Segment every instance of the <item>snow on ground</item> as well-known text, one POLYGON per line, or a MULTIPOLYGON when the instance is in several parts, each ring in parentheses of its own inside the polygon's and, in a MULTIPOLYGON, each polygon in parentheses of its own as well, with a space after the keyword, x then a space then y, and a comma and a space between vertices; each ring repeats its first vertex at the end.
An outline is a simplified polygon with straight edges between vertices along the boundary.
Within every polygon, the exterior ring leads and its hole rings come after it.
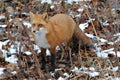
POLYGON ((83 12, 84 10, 85 9, 80 7, 77 11, 79 12, 83 12))
POLYGON ((55 7, 56 6, 52 5, 51 4, 50 9, 54 9, 55 7))
POLYGON ((18 58, 14 55, 9 56, 11 57, 7 57, 6 56, 5 61, 15 64, 17 64, 18 58))
MULTIPOLYGON (((91 78, 95 77, 100 76, 100 72, 98 71, 93 67, 88 68, 83 66, 81 68, 75 67, 70 71, 74 72, 76 75, 80 76, 78 75, 86 74, 91 78)), ((59 80, 66 80, 72 75, 65 72, 63 75, 65 76, 63 78, 62 76, 57 79, 59 80)), ((111 67, 113 68, 109 67, 107 69, 108 71, 112 71, 115 72, 119 70, 118 67, 118 66, 114 67, 111 67)), ((120 78, 119 77, 117 78, 113 78, 111 76, 109 77, 104 78, 108 80, 108 78, 112 78, 110 80, 119 80, 120 78)), ((105 75, 108 76, 108 74, 105 75)))
POLYGON ((23 20, 23 24, 28 28, 32 27, 31 26, 30 22, 24 21, 23 20))
POLYGON ((14 71, 10 73, 14 74, 13 75, 18 73, 15 71, 14 71))
POLYGON ((46 1, 49 5, 50 4, 53 2, 50 0, 42 0, 41 3, 46 3, 46 1))
POLYGON ((99 72, 96 71, 94 67, 90 67, 89 69, 86 67, 82 66, 82 67, 78 69, 77 67, 73 67, 75 68, 71 71, 74 72, 75 72, 77 76, 78 75, 83 74, 87 74, 91 77, 94 77, 99 76, 99 72))
MULTIPOLYGON (((4 46, 10 41, 8 40, 3 42, 1 40, 0 43, 0 49, 3 53, 3 57, 4 56, 6 61, 12 63, 17 63, 18 58, 15 57, 15 55, 11 55, 10 57, 7 57, 6 52, 7 54, 7 51, 2 49, 3 44, 4 46)), ((14 48, 12 47, 10 48, 9 49, 10 53, 16 53, 16 49, 12 49, 14 48)))
POLYGON ((3 74, 3 70, 6 68, 1 68, 0 66, 0 75, 3 74))
POLYGON ((79 27, 84 33, 85 28, 89 27, 88 26, 88 23, 81 23, 79 26, 79 27))
POLYGON ((102 23, 104 27, 105 26, 108 26, 109 25, 108 21, 106 21, 102 23))
POLYGON ((0 15, 0 19, 5 19, 5 16, 4 15, 0 15))
POLYGON ((11 47, 9 49, 10 54, 15 54, 17 50, 14 48, 14 45, 11 45, 11 47))
POLYGON ((9 41, 9 40, 2 42, 1 40, 0 43, 0 50, 2 50, 2 46, 7 44, 9 41))
POLYGON ((0 25, 0 27, 4 28, 8 25, 0 25))
MULTIPOLYGON (((67 3, 72 4, 74 2, 78 3, 78 2, 82 1, 80 2, 85 1, 92 1, 90 0, 68 0, 65 2, 69 2, 67 3)), ((41 0, 41 3, 45 3, 52 4, 52 0, 41 0)))
MULTIPOLYGON (((117 55, 117 57, 120 57, 120 52, 118 51, 117 50, 116 53, 114 48, 106 49, 108 50, 103 50, 100 48, 101 47, 97 45, 102 45, 106 43, 107 42, 109 44, 113 45, 114 43, 115 42, 110 42, 102 38, 97 37, 100 42, 100 43, 96 45, 96 53, 98 57, 107 58, 108 57, 108 53, 109 54, 117 55)), ((120 40, 116 41, 117 42, 120 40)))
POLYGON ((58 80, 66 80, 64 78, 60 77, 59 76, 58 80))
POLYGON ((24 52, 26 55, 32 55, 32 53, 28 51, 24 52))
POLYGON ((76 2, 85 1, 92 1, 90 0, 67 0, 68 3, 72 4, 72 2, 76 2))
POLYGON ((47 49, 46 52, 46 56, 50 56, 51 54, 49 49, 47 49))

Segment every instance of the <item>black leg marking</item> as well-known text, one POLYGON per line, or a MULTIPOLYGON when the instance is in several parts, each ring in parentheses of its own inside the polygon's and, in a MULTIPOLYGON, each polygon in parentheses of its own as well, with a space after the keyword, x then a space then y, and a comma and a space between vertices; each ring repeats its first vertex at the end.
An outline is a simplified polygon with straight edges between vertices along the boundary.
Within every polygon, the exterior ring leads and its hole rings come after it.
POLYGON ((50 64, 51 62, 50 67, 50 71, 54 71, 55 69, 55 65, 56 55, 55 54, 51 54, 51 57, 50 64))
POLYGON ((42 50, 41 55, 41 68, 42 70, 46 69, 46 55, 45 50, 42 50))

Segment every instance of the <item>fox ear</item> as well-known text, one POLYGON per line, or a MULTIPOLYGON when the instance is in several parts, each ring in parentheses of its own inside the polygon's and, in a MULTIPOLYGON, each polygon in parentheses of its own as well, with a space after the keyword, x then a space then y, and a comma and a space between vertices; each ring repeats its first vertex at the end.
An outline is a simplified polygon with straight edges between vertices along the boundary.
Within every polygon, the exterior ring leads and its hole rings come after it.
POLYGON ((34 17, 34 13, 30 12, 29 14, 30 16, 31 21, 34 17))
POLYGON ((48 14, 47 13, 43 13, 42 16, 45 21, 48 21, 48 14))

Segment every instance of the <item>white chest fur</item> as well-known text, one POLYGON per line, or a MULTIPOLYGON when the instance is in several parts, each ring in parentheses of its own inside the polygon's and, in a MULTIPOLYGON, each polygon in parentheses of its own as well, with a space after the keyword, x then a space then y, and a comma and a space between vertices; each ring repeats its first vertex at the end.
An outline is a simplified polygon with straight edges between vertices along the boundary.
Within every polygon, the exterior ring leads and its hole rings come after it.
POLYGON ((50 48, 50 44, 48 42, 46 38, 46 34, 48 33, 46 29, 44 28, 40 28, 40 30, 36 32, 35 31, 36 43, 37 45, 42 48, 50 48))

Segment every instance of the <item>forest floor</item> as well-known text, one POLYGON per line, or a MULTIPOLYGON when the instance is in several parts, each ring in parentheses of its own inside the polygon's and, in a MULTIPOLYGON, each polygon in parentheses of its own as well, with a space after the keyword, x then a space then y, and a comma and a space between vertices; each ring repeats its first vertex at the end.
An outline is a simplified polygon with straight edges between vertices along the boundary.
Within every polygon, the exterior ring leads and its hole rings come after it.
MULTIPOLYGON (((43 74, 47 80, 120 80, 120 1, 118 0, 70 0, 66 1, 62 0, 28 0, 0 0, 0 80, 42 80, 44 79, 40 79, 41 74, 43 74), (56 63, 56 67, 57 67, 54 72, 49 72, 48 70, 40 72, 42 70, 40 69, 39 68, 40 64, 38 64, 40 60, 38 55, 39 55, 41 50, 40 49, 37 45, 33 43, 30 33, 30 30, 31 26, 29 12, 37 13, 40 14, 44 12, 47 12, 49 16, 50 17, 56 14, 60 13, 64 13, 71 16, 76 22, 79 27, 93 42, 95 49, 87 48, 82 49, 80 48, 79 47, 78 52, 74 51, 79 45, 78 43, 74 42, 77 45, 72 47, 66 51, 66 47, 62 45, 60 46, 56 49, 58 53, 62 55, 61 59, 57 59, 56 63), (70 65, 67 64, 66 57, 66 56, 70 54, 70 65)), ((47 70, 49 67, 49 61, 47 64, 47 70)))

